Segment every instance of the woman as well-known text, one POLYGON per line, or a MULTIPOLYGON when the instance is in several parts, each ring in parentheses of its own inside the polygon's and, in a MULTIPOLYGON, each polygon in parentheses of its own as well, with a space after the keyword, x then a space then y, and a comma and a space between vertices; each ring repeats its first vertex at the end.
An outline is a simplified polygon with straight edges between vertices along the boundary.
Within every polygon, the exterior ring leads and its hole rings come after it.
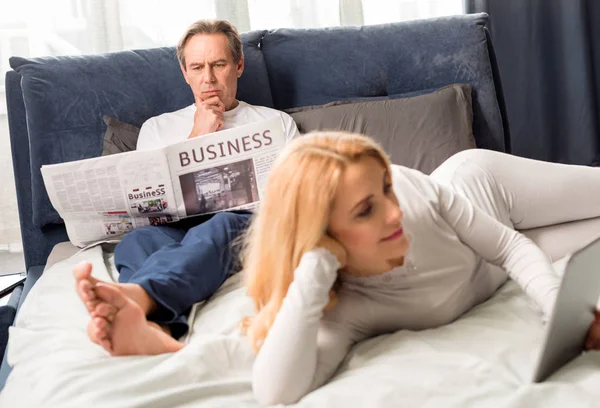
MULTIPOLYGON (((292 403, 323 384, 332 376, 352 345, 366 338, 403 329, 417 330, 437 327, 451 322, 476 305, 486 300, 507 280, 507 272, 539 306, 545 318, 549 317, 560 282, 547 255, 531 241, 513 228, 525 229, 600 216, 600 169, 540 162, 485 150, 470 150, 454 155, 429 176, 401 166, 392 166, 380 148, 371 139, 353 134, 328 132, 313 134, 294 141, 278 159, 272 170, 260 209, 249 230, 243 257, 249 296, 253 298, 259 314, 243 322, 252 346, 258 352, 253 371, 254 396, 263 404, 292 403)), ((594 321, 586 348, 600 348, 600 329, 594 321)))

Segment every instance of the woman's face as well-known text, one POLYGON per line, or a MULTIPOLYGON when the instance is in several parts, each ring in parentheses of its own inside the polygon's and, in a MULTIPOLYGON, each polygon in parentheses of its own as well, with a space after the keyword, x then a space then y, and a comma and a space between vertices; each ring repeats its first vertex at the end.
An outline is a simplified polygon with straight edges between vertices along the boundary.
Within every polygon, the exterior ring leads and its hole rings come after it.
POLYGON ((382 164, 374 158, 366 156, 349 165, 343 174, 333 204, 328 231, 330 235, 341 243, 347 251, 347 262, 346 269, 348 273, 365 276, 383 273, 401 264, 409 246, 408 240, 402 229, 402 220, 403 214, 392 188, 391 176, 382 164))

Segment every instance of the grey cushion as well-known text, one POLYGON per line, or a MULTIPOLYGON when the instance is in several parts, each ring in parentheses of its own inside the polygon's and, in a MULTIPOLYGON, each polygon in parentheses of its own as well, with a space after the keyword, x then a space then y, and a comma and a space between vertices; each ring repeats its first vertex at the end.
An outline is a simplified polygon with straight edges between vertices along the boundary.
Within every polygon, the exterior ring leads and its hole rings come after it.
POLYGON ((500 104, 500 82, 493 82, 496 71, 494 55, 485 28, 486 15, 462 15, 457 16, 390 24, 301 30, 281 28, 268 33, 263 39, 261 48, 267 68, 275 108, 284 109, 327 103, 344 99, 395 95, 425 89, 438 88, 455 83, 469 83, 473 88, 473 131, 479 147, 504 151, 509 145, 504 133, 500 104))
POLYGON ((414 168, 428 174, 454 153, 467 149, 476 147, 472 131, 471 86, 463 84, 453 84, 428 94, 406 98, 369 101, 345 101, 288 110, 302 134, 314 130, 344 130, 366 134, 378 141, 389 155, 392 163, 414 168))
POLYGON ((104 142, 102 156, 114 154, 136 150, 137 141, 140 130, 138 127, 115 119, 108 116, 104 116, 103 119, 107 127, 104 137, 104 142))

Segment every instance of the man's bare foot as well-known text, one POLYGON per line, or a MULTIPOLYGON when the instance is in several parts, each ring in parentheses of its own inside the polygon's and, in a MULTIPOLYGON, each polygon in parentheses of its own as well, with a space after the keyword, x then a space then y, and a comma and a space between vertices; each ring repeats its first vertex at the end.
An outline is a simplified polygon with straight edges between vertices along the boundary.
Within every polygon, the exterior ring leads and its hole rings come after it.
POLYGON ((148 323, 144 312, 139 305, 126 296, 120 288, 115 285, 98 282, 95 286, 95 309, 91 312, 92 318, 91 323, 93 332, 100 345, 113 356, 142 355, 152 355, 175 352, 183 348, 183 344, 174 339, 159 328, 148 323))
MULTIPOLYGON (((102 281, 91 276, 92 266, 89 262, 83 262, 78 264, 73 268, 76 284, 76 291, 91 316, 99 302, 95 292, 95 286, 102 281)), ((120 284, 104 282, 102 283, 119 288, 125 296, 139 305, 146 315, 156 308, 156 303, 148 295, 142 287, 136 284, 120 284)), ((95 326, 94 319, 89 322, 87 329, 88 337, 95 343, 101 345, 96 333, 97 329, 95 326)), ((155 323, 149 322, 151 326, 162 330, 170 334, 166 329, 162 328, 155 323)))
MULTIPOLYGON (((93 293, 92 289, 97 283, 101 281, 91 276, 92 270, 92 265, 87 262, 81 262, 74 267, 73 271, 75 278, 77 292, 89 311, 91 310, 86 302, 93 302, 89 304, 93 309, 94 304, 93 293)), ((140 285, 128 283, 118 283, 104 282, 120 288, 126 296, 138 304, 147 315, 156 309, 157 304, 140 285)))

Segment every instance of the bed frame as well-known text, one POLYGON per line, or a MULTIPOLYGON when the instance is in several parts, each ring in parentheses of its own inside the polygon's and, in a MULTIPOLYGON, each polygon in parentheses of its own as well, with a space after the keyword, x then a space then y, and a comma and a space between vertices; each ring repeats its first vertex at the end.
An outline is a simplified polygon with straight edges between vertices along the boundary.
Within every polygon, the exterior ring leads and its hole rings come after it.
MULTIPOLYGON (((286 29, 250 32, 243 35, 246 69, 239 83, 238 98, 249 103, 281 109, 326 103, 336 100, 391 96, 438 88, 453 83, 469 83, 472 87, 474 119, 473 131, 478 147, 510 152, 510 140, 498 70, 489 33, 485 27, 487 14, 473 14, 419 21, 374 26, 321 29, 286 29)), ((23 289, 15 292, 6 312, 10 321, 43 271, 49 255, 55 245, 68 240, 64 225, 50 204, 40 174, 41 165, 99 156, 102 149, 105 115, 139 126, 149 117, 176 110, 193 103, 193 97, 179 70, 174 47, 168 47, 97 55, 24 59, 16 57, 9 59, 12 70, 6 74, 6 92, 12 154, 24 253, 28 277, 23 289)), ((0 372, 0 388, 10 370, 5 357, 0 372)))

